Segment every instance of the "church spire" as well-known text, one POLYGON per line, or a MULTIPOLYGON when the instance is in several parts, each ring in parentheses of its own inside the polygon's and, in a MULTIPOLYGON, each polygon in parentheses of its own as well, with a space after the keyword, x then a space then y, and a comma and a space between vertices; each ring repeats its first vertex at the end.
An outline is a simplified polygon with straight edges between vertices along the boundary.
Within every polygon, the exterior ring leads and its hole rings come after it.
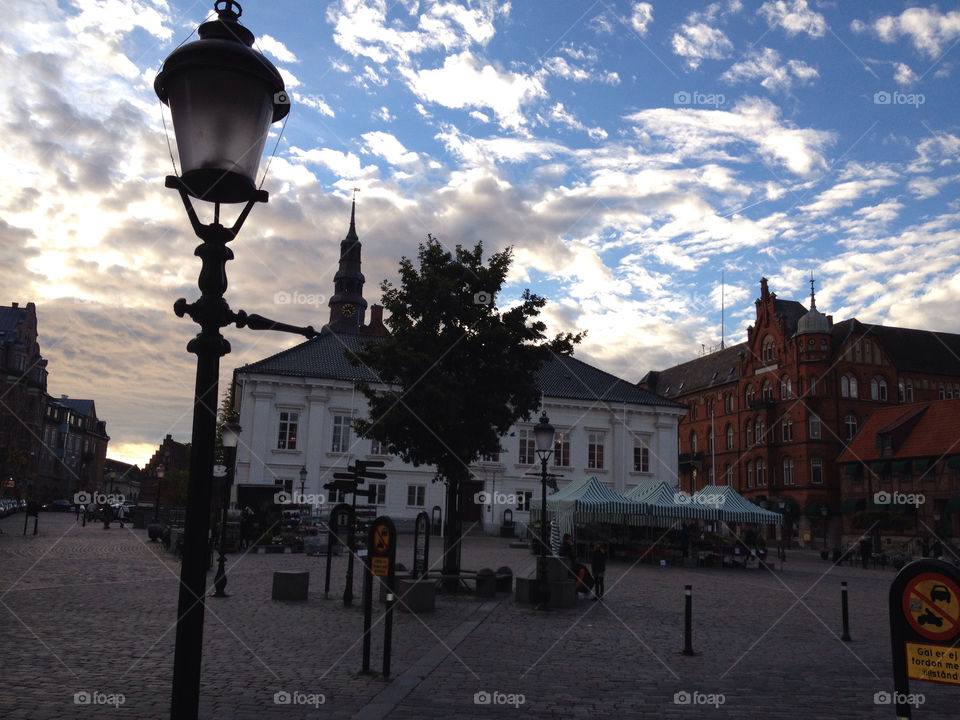
POLYGON ((815 300, 814 281, 814 277, 812 271, 810 277, 811 296, 811 300, 810 309, 812 310, 816 309, 815 300))
POLYGON ((334 293, 328 304, 330 311, 329 328, 337 332, 359 332, 364 324, 367 303, 363 297, 363 287, 365 279, 361 271, 361 245, 356 229, 356 199, 355 194, 352 202, 349 229, 340 246, 340 255, 339 266, 334 278, 334 293))

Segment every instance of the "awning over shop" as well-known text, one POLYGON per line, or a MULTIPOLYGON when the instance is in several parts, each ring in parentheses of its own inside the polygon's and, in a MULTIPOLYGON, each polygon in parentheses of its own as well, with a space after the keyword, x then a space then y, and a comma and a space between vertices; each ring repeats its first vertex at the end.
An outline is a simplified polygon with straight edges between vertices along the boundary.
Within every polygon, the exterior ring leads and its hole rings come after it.
MULTIPOLYGON (((585 479, 573 481, 552 495, 547 496, 547 514, 553 519, 551 543, 556 551, 559 539, 563 534, 572 533, 576 523, 589 522, 603 522, 621 524, 627 524, 630 518, 640 514, 641 510, 640 504, 626 498, 609 488, 594 476, 585 479)), ((530 503, 530 508, 539 514, 542 504, 540 497, 533 497, 530 503)))
POLYGON ((766 524, 782 524, 783 516, 779 513, 761 508, 742 496, 731 486, 708 485, 693 495, 692 500, 695 504, 714 510, 718 519, 725 522, 732 522, 766 524))
POLYGON ((705 507, 694 502, 695 496, 690 496, 678 490, 664 481, 659 481, 652 485, 639 485, 624 496, 639 503, 643 516, 689 519, 713 519, 716 515, 705 507))
POLYGON ((866 505, 866 500, 862 498, 847 498, 841 502, 841 514, 849 515, 859 511, 865 509, 866 505))

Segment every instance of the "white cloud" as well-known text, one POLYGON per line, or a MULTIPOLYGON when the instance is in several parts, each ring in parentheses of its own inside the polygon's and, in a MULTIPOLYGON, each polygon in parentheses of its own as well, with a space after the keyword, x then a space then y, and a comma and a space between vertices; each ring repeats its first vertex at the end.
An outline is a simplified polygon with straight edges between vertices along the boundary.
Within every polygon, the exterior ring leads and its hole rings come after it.
POLYGON ((297 162, 316 165, 326 168, 339 177, 350 179, 372 177, 378 175, 378 168, 374 165, 362 166, 360 159, 352 153, 344 153, 340 151, 327 148, 317 148, 304 151, 297 147, 290 147, 290 153, 291 159, 297 162))
POLYGON ((468 51, 458 55, 446 57, 442 68, 421 71, 405 70, 404 73, 413 92, 422 99, 455 109, 470 108, 490 108, 496 115, 503 127, 517 129, 527 123, 523 113, 523 107, 538 98, 546 96, 546 92, 538 78, 507 71, 501 71, 476 59, 468 51))
POLYGON ((293 102, 310 108, 319 112, 323 115, 330 117, 335 117, 335 112, 327 103, 323 98, 312 95, 305 95, 294 91, 291 95, 293 102))
POLYGON ((913 85, 919 81, 919 77, 907 64, 899 62, 895 62, 894 65, 895 72, 894 79, 897 84, 901 86, 908 86, 913 85))
POLYGON ((543 66, 546 73, 577 82, 594 81, 616 86, 620 83, 620 76, 614 71, 598 71, 591 68, 586 68, 575 66, 560 56, 554 56, 543 61, 543 66))
POLYGON ((697 69, 704 59, 721 59, 727 56, 733 46, 731 42, 721 30, 702 22, 682 26, 680 33, 674 34, 672 41, 673 50, 676 54, 686 58, 687 65, 692 69, 697 69))
POLYGON ((383 157, 390 165, 408 165, 418 161, 418 155, 414 152, 408 151, 396 137, 388 133, 378 131, 365 133, 362 136, 370 153, 383 157))
POLYGON ((889 44, 896 42, 901 37, 908 37, 916 50, 932 58, 938 58, 943 51, 960 37, 960 11, 952 11, 942 14, 936 7, 930 8, 911 7, 905 10, 898 16, 888 15, 879 18, 869 24, 856 20, 850 25, 855 33, 870 30, 882 41, 889 44))
POLYGON ((764 3, 757 12, 766 19, 770 27, 782 27, 788 35, 793 36, 802 33, 806 33, 813 37, 822 37, 826 33, 827 25, 824 16, 810 9, 806 0, 795 0, 788 2, 781 0, 777 0, 764 3))
POLYGON ((733 65, 721 76, 721 80, 732 82, 761 79, 761 85, 770 91, 789 90, 795 80, 802 84, 810 82, 819 75, 817 70, 798 60, 791 60, 784 64, 780 64, 780 54, 772 48, 764 48, 763 52, 751 51, 746 59, 733 65))
POLYGON ((264 35, 257 37, 255 47, 260 51, 273 56, 278 62, 288 62, 295 63, 299 61, 295 55, 280 41, 267 34, 264 35))
POLYGON ((630 19, 630 25, 638 34, 642 36, 646 34, 649 26, 653 20, 653 8, 651 4, 647 2, 634 2, 632 9, 632 13, 630 19))

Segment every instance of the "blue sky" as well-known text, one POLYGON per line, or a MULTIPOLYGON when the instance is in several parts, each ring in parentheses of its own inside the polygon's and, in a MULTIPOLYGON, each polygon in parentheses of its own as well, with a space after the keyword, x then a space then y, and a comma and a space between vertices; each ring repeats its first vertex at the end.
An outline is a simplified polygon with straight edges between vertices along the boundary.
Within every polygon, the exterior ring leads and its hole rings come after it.
MULTIPOLYGON (((246 2, 242 19, 284 76, 293 104, 264 184, 272 200, 255 209, 234 246, 237 259, 228 265, 230 306, 320 327, 355 187, 369 301, 376 302, 380 279, 394 278, 400 255, 413 255, 428 232, 450 246, 481 241, 492 251, 513 245, 516 263, 502 305, 528 287, 551 299, 544 316, 552 330, 588 330, 578 356, 630 380, 687 359, 721 341, 721 274, 727 344, 743 340, 763 275, 780 297, 808 302, 810 273, 817 277, 817 307, 837 318, 960 332, 957 205, 960 12, 947 5, 888 2, 456 2, 346 0, 246 2)), ((37 302, 43 352, 50 361, 51 393, 94 398, 112 436, 111 455, 142 461, 167 432, 188 439, 194 362, 183 346, 196 330, 171 312, 173 299, 197 297, 195 241, 176 195, 162 186, 172 167, 153 79, 162 61, 211 11, 206 4, 152 0, 21 0, 7 4, 0 45, 5 84, 0 93, 5 174, 0 201, 0 249, 8 274, 6 302, 37 302)), ((296 341, 227 329, 234 353, 223 360, 225 380, 235 365, 259 359, 296 341)))

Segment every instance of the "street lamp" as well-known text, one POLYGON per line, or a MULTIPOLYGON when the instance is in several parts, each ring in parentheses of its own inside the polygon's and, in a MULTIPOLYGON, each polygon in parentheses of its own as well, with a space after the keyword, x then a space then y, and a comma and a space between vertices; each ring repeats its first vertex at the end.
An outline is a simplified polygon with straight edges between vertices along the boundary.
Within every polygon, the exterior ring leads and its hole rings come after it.
POLYGON ((165 472, 165 467, 163 464, 159 464, 156 468, 155 473, 156 478, 155 487, 155 510, 153 519, 154 523, 158 523, 158 518, 160 499, 160 494, 161 482, 163 479, 165 472))
POLYGON ((226 470, 221 485, 221 511, 218 566, 214 582, 216 590, 213 597, 227 597, 225 590, 227 579, 225 571, 225 552, 227 509, 229 502, 230 489, 232 485, 237 447, 242 427, 232 418, 221 426, 221 443, 224 449, 224 459, 226 470))
POLYGON ((826 551, 827 549, 827 519, 829 512, 828 508, 825 503, 820 509, 824 527, 823 532, 823 550, 826 551))
POLYGON ((183 175, 166 177, 166 186, 178 191, 196 236, 203 242, 194 252, 202 261, 198 283, 202 296, 195 304, 180 298, 173 307, 178 316, 188 315, 202 329, 186 348, 197 357, 191 449, 174 658, 171 716, 174 720, 195 720, 198 715, 212 479, 215 453, 220 358, 231 350, 219 329, 235 323, 239 327, 281 330, 315 337, 313 328, 297 328, 242 311, 232 312, 223 297, 227 287, 226 262, 234 257, 227 245, 236 236, 255 203, 268 201, 267 193, 256 188, 255 179, 270 125, 286 116, 290 105, 280 73, 262 54, 253 50, 254 35, 239 23, 242 7, 231 0, 218 0, 213 4, 218 17, 198 27, 199 40, 173 50, 155 79, 154 88, 160 100, 170 107, 183 175), (220 224, 220 204, 246 203, 231 228, 220 224), (214 203, 212 224, 201 224, 190 198, 214 203))
POLYGON ((553 452, 555 432, 554 428, 550 423, 544 410, 538 423, 534 427, 535 447, 541 462, 541 489, 540 550, 538 560, 538 608, 546 610, 549 606, 549 589, 547 575, 547 548, 548 544, 547 525, 547 482, 548 478, 547 465, 549 459, 553 452))
POLYGON ((300 493, 299 504, 304 504, 305 481, 308 473, 304 465, 299 472, 300 488, 300 493))

